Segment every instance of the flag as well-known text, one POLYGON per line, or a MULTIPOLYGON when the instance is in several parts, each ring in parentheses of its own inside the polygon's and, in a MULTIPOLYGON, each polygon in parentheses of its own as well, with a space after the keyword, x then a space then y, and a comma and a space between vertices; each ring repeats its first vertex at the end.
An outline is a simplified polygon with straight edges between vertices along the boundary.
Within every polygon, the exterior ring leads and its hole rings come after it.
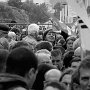
POLYGON ((84 22, 90 29, 90 21, 86 10, 85 5, 83 1, 84 0, 67 0, 67 2, 77 14, 84 22))
POLYGON ((84 2, 82 1, 84 0, 67 0, 68 3, 77 14, 82 20, 84 22, 79 23, 80 35, 81 45, 82 49, 86 50, 90 50, 90 39, 89 41, 90 35, 90 20, 87 13, 84 2))
POLYGON ((85 50, 90 50, 90 39, 89 41, 90 37, 90 29, 88 28, 80 28, 80 33, 81 43, 81 47, 85 50))

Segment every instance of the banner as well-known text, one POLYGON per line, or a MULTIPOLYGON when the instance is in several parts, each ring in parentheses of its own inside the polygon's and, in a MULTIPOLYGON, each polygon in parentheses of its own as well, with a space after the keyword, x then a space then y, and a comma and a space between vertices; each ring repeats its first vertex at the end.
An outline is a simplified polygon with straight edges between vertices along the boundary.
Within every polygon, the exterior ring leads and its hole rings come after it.
POLYGON ((85 5, 83 1, 84 0, 67 0, 67 2, 77 14, 84 22, 90 29, 90 21, 86 10, 85 5))
POLYGON ((84 25, 82 25, 83 27, 82 26, 80 30, 80 34, 81 38, 80 36, 81 40, 81 47, 85 50, 90 50, 90 39, 89 41, 90 37, 90 29, 88 28, 84 25))

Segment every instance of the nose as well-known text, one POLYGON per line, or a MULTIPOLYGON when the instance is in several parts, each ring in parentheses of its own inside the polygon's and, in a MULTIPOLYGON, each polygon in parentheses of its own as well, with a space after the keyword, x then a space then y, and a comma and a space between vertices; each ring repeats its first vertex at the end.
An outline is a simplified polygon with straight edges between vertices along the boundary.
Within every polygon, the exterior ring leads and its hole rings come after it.
POLYGON ((57 65, 57 61, 55 61, 54 64, 57 65))
POLYGON ((53 36, 53 33, 51 33, 51 36, 53 36))

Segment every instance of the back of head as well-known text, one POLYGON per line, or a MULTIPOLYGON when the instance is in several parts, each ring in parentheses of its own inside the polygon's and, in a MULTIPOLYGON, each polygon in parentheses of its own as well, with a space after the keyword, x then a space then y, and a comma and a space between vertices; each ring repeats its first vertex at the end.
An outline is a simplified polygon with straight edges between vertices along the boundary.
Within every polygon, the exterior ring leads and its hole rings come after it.
POLYGON ((14 32, 10 31, 8 33, 8 37, 12 38, 12 39, 16 37, 16 34, 14 32))
POLYGON ((63 77, 68 74, 71 75, 74 73, 74 69, 72 68, 68 68, 64 70, 60 78, 60 81, 62 81, 63 77))
POLYGON ((66 52, 64 55, 63 59, 63 63, 65 66, 65 68, 67 68, 71 66, 71 60, 73 59, 74 51, 71 50, 71 51, 66 52))
POLYGON ((5 49, 9 50, 9 44, 8 40, 4 37, 3 37, 1 38, 0 39, 0 43, 4 48, 5 49))
POLYGON ((53 47, 51 43, 47 41, 43 41, 39 42, 36 46, 36 50, 47 49, 49 51, 51 51, 53 47))
POLYGON ((0 39, 2 37, 6 37, 7 39, 7 34, 10 29, 8 25, 4 24, 0 24, 0 39))
POLYGON ((38 72, 36 78, 36 79, 33 85, 33 89, 38 90, 42 90, 44 86, 43 82, 44 82, 45 79, 44 76, 47 71, 51 69, 56 69, 58 68, 53 65, 47 64, 40 64, 38 67, 38 72))
POLYGON ((67 32, 66 34, 62 29, 61 34, 64 38, 66 40, 68 37, 69 36, 67 32))
POLYGON ((39 31, 39 26, 37 24, 33 23, 29 25, 28 28, 28 35, 34 33, 38 33, 39 31))
POLYGON ((62 73, 60 70, 56 69, 52 69, 48 71, 45 73, 45 81, 59 81, 60 78, 62 73))
POLYGON ((30 50, 24 47, 18 47, 20 48, 16 48, 12 50, 8 56, 6 66, 6 71, 7 73, 11 73, 20 75, 24 77, 29 71, 31 68, 35 68, 33 69, 37 70, 38 61, 34 53, 30 50))
POLYGON ((74 56, 77 57, 81 57, 81 53, 82 51, 85 52, 80 48, 82 47, 78 47, 74 52, 74 56))
POLYGON ((8 26, 5 24, 0 24, 0 30, 1 30, 5 33, 6 33, 10 30, 9 26, 8 26))
POLYGON ((31 51, 33 49, 32 45, 31 45, 25 41, 18 41, 10 47, 10 50, 12 50, 16 48, 23 47, 21 46, 28 47, 31 51))

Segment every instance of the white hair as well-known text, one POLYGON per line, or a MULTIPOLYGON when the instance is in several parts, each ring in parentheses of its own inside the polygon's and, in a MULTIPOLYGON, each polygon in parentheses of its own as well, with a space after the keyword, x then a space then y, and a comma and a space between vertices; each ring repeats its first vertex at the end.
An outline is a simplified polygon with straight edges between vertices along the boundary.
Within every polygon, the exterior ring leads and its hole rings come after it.
POLYGON ((16 34, 14 32, 10 31, 8 33, 8 37, 12 37, 10 38, 16 37, 16 34))
POLYGON ((39 30, 39 26, 37 24, 33 23, 32 25, 31 23, 28 27, 28 34, 30 34, 34 32, 37 32, 37 34, 39 30))

